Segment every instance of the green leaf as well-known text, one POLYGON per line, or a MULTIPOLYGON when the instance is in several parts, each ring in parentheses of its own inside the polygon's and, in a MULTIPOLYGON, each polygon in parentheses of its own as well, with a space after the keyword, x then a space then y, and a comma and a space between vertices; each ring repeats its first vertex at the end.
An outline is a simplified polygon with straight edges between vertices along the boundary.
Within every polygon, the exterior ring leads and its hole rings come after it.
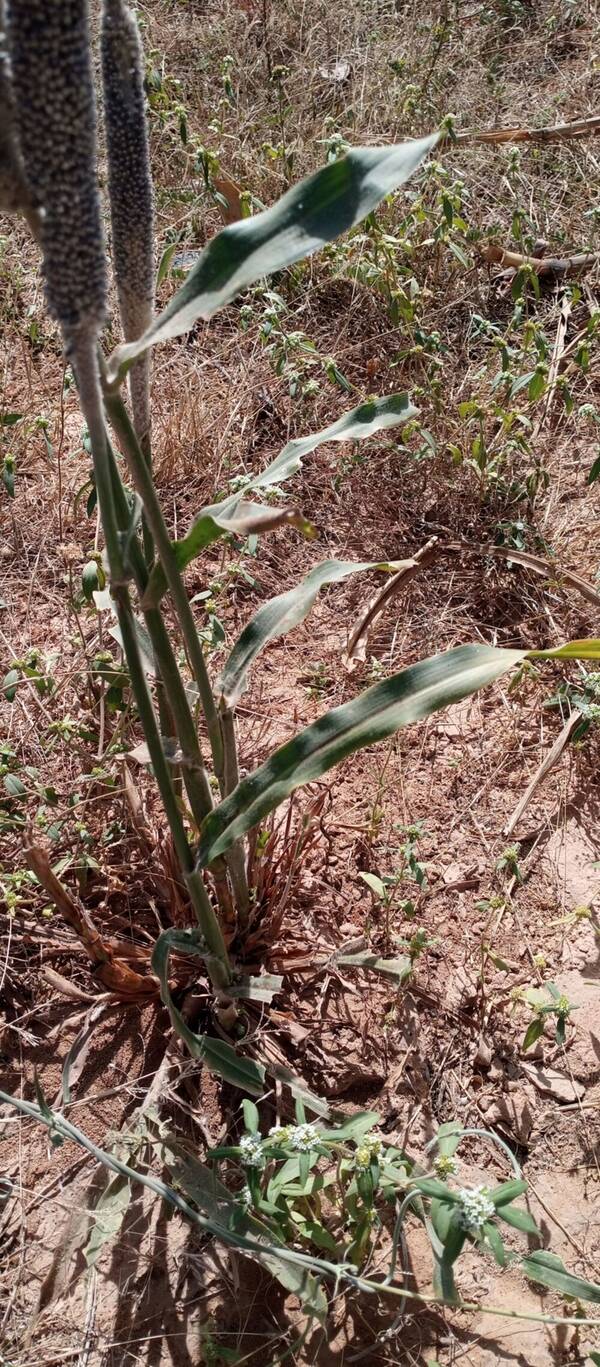
POLYGON ((502 1267, 506 1266, 507 1258, 502 1239, 496 1226, 490 1221, 484 1223, 483 1228, 483 1233, 497 1264, 502 1267))
POLYGON ((525 1034, 522 1045, 522 1050, 525 1051, 531 1047, 544 1034, 544 1020, 537 1016, 529 1025, 525 1034))
POLYGON ((412 966, 410 958, 403 956, 393 959, 381 958, 367 950, 353 954, 340 954, 334 956, 334 962, 338 965, 363 968, 380 974, 399 983, 405 982, 412 972, 412 966))
POLYGON ((17 688, 20 678, 20 672, 16 669, 10 669, 3 680, 2 690, 7 701, 12 703, 16 695, 17 688))
POLYGON ((200 317, 208 319, 249 285, 306 257, 346 231, 376 208, 383 198, 404 184, 439 140, 438 132, 425 138, 393 146, 357 148, 293 187, 273 206, 256 216, 231 224, 210 240, 194 269, 169 304, 138 340, 118 348, 109 362, 109 381, 122 377, 132 362, 152 345, 187 332, 200 317))
POLYGON ((281 990, 283 979, 280 975, 263 974, 259 976, 250 976, 233 983, 228 990, 229 995, 237 999, 252 1000, 270 1004, 274 995, 281 990))
POLYGON ((463 1248, 467 1235, 467 1233, 461 1221, 461 1213, 457 1211, 453 1213, 449 1223, 447 1233, 444 1242, 444 1248, 441 1262, 450 1265, 455 1262, 463 1248))
POLYGON ((94 1266, 105 1244, 115 1237, 121 1227, 131 1199, 131 1182, 122 1174, 117 1174, 110 1181, 100 1196, 93 1214, 94 1222, 87 1244, 83 1251, 87 1267, 94 1266))
POLYGON ((521 1195, 527 1190, 527 1181, 516 1179, 505 1182, 489 1192, 489 1198, 497 1208, 507 1204, 521 1195))
POLYGON ((435 1178, 424 1177, 420 1178, 412 1179, 412 1185, 420 1192, 424 1195, 437 1200, 445 1204, 456 1204, 460 1202, 460 1196, 446 1184, 435 1178))
POLYGON ((539 1236, 540 1232, 537 1225, 529 1212, 521 1208, 510 1204, 498 1206, 497 1211, 498 1218, 502 1220, 506 1223, 522 1232, 539 1236))
POLYGON ((157 272, 156 281, 156 289, 158 289, 169 273, 172 260, 180 244, 176 241, 167 245, 163 251, 160 260, 157 272))
POLYGON ((558 1256, 544 1250, 537 1250, 522 1259, 520 1266, 527 1276, 534 1281, 575 1299, 600 1304, 600 1285, 587 1281, 569 1273, 558 1256))
MULTIPOLYGON (((417 412, 405 391, 372 399, 355 408, 327 427, 306 437, 290 440, 272 463, 246 483, 242 491, 202 510, 184 538, 174 543, 179 568, 183 569, 206 547, 228 532, 243 537, 256 533, 264 533, 285 524, 294 525, 306 535, 313 535, 313 529, 296 510, 266 507, 246 501, 246 494, 279 485, 300 470, 303 458, 325 443, 362 440, 416 416, 417 412)), ((162 568, 155 565, 144 598, 144 605, 152 605, 159 601, 166 585, 162 568)))
POLYGON ((26 796, 27 790, 21 779, 15 774, 10 773, 5 775, 3 781, 5 789, 9 796, 16 798, 21 798, 26 796))
POLYGON ((381 1118, 377 1112, 364 1112, 352 1116, 340 1126, 336 1127, 330 1131, 326 1131, 324 1137, 328 1139, 334 1139, 340 1141, 352 1140, 357 1141, 380 1123, 381 1118))
POLYGON ((231 795, 210 813, 203 824, 199 852, 199 867, 208 865, 301 785, 316 780, 347 756, 392 734, 398 729, 464 697, 500 676, 524 658, 524 650, 503 650, 483 645, 465 645, 421 661, 369 689, 354 700, 329 712, 271 755, 267 762, 239 784, 231 795))
POLYGON ((600 1367, 600 1353, 591 1351, 587 1353, 588 1360, 600 1367))
MULTIPOLYGON (((600 478, 600 452, 590 470, 587 481, 588 485, 590 485, 600 478)), ((598 1361, 600 1361, 600 1356, 598 1356, 598 1361)))
POLYGON ((386 888, 381 878, 369 872, 360 871, 358 875, 370 889, 380 900, 384 900, 386 893, 386 888))
POLYGON ((392 572, 398 568, 397 564, 377 562, 358 562, 333 560, 320 563, 295 587, 267 601, 258 611, 241 633, 225 665, 220 682, 220 686, 225 705, 234 707, 248 687, 248 672, 252 663, 269 642, 286 634, 304 620, 310 611, 321 588, 326 585, 338 582, 354 574, 374 570, 392 572))
POLYGON ((448 1157, 452 1157, 456 1151, 460 1143, 462 1135, 462 1128, 459 1122, 453 1121, 448 1121, 439 1126, 436 1135, 438 1153, 448 1157))
POLYGON ((244 1123, 247 1131, 252 1134, 258 1134, 260 1129, 259 1113, 255 1105, 248 1099, 244 1099, 242 1103, 242 1107, 244 1119, 244 1123))

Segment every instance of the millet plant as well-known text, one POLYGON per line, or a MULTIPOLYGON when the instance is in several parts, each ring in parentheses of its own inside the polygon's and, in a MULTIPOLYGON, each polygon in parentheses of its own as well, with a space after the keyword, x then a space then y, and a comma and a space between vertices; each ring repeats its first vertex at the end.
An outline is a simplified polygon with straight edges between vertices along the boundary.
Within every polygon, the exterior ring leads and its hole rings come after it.
MULTIPOLYGON (((139 719, 198 930, 164 932, 156 946, 152 962, 175 1027, 195 1055, 250 1092, 262 1091, 265 1069, 236 1052, 234 1041, 243 1034, 240 999, 268 1000, 280 980, 244 978, 239 969, 253 909, 248 839, 258 823, 300 785, 317 779, 346 756, 488 683, 522 660, 528 652, 467 644, 410 666, 325 715, 274 752, 267 761, 240 781, 234 712, 259 651, 305 618, 321 587, 366 570, 395 568, 386 564, 327 561, 317 565, 298 586, 264 604, 241 633, 218 680, 211 679, 183 578, 186 566, 206 547, 227 533, 262 534, 285 524, 312 531, 297 507, 250 501, 250 492, 269 493, 299 470, 302 460, 325 441, 357 441, 415 416, 405 392, 367 400, 322 431, 289 442, 276 459, 232 495, 202 509, 183 538, 171 541, 151 473, 150 359, 152 346, 187 331, 198 318, 208 319, 248 286, 310 254, 376 210, 378 204, 407 180, 440 139, 438 134, 396 146, 353 149, 289 191, 271 208, 227 227, 213 239, 162 314, 153 318, 154 265, 153 200, 143 87, 143 55, 135 19, 121 0, 103 0, 101 26, 101 59, 113 270, 125 342, 107 359, 100 346, 107 310, 108 266, 98 185, 95 91, 86 0, 11 0, 5 15, 7 46, 0 63, 0 102, 5 113, 0 144, 0 208, 25 213, 40 246, 47 305, 60 326, 89 434, 111 594, 139 719), (202 957, 212 984, 218 1025, 233 1041, 197 1035, 184 1022, 169 991, 169 957, 172 949, 202 957), (167 628, 161 601, 168 592, 193 679, 208 752, 177 661, 178 636, 167 628), (140 613, 150 642, 157 672, 154 698, 144 668, 140 613), (123 485, 112 440, 125 459, 133 487, 123 485)), ((599 642, 577 642, 557 651, 528 653, 575 658, 598 656, 599 642)))
MULTIPOLYGON (((273 462, 233 494, 202 509, 182 539, 171 541, 153 480, 151 455, 150 362, 152 346, 186 332, 198 318, 209 319, 243 290, 319 249, 375 211, 381 201, 403 184, 440 140, 438 134, 396 146, 352 149, 291 189, 270 209, 228 226, 209 242, 189 276, 162 313, 154 318, 153 200, 143 94, 143 57, 135 20, 121 0, 103 0, 101 54, 113 271, 125 341, 108 359, 100 346, 107 314, 108 266, 98 185, 95 95, 87 0, 12 0, 0 14, 7 38, 0 51, 0 210, 25 215, 40 247, 47 305, 59 324, 89 435, 111 595, 141 727, 197 929, 164 931, 154 948, 153 963, 174 1027, 193 1053, 231 1082, 258 1096, 264 1089, 265 1067, 235 1047, 244 1033, 243 1000, 268 1001, 282 980, 244 977, 239 968, 254 910, 248 840, 259 823, 298 787, 319 778, 345 757, 485 685, 528 657, 599 658, 600 641, 579 641, 552 651, 503 650, 467 644, 412 665, 322 716, 240 780, 234 713, 258 653, 305 618, 321 588, 361 571, 394 569, 388 564, 327 561, 315 566, 301 584, 264 604, 241 633, 218 679, 211 679, 183 578, 185 567, 209 545, 229 533, 260 535, 287 525, 311 532, 300 510, 269 501, 268 495, 298 471, 303 460, 324 442, 357 441, 412 418, 416 412, 405 392, 368 399, 323 430, 289 442, 273 462), (201 957, 212 985, 218 1037, 194 1033, 173 1001, 168 978, 171 950, 201 957), (144 666, 142 620, 154 656, 156 683, 152 693, 144 666), (198 701, 192 704, 176 656, 182 640, 198 701), (177 626, 168 629, 161 602, 168 592, 177 626), (112 441, 124 458, 132 485, 124 485, 112 441), (265 503, 252 502, 248 495, 263 492, 265 503)), ((314 1159, 300 1154, 290 1187, 280 1198, 249 1175, 251 1216, 226 1212, 218 1196, 215 1218, 200 1217, 178 1193, 98 1149, 38 1096, 39 1106, 19 1101, 20 1110, 46 1123, 55 1139, 74 1138, 122 1178, 142 1181, 207 1231, 259 1258, 308 1300, 325 1276, 404 1296, 392 1283, 356 1280, 357 1248, 366 1249, 382 1141, 360 1143, 356 1153, 339 1150, 354 1185, 344 1207, 353 1241, 333 1263, 288 1248, 294 1200, 303 1202, 314 1159)), ((406 1184, 408 1172, 392 1175, 390 1191, 434 1202, 432 1247, 448 1275, 439 1293, 452 1300, 450 1268, 467 1237, 486 1235, 499 1262, 504 1256, 493 1227, 493 1213, 523 1191, 523 1185, 466 1196, 433 1179, 406 1184)), ((302 1084, 284 1073, 297 1096, 297 1126, 262 1145, 255 1108, 245 1110, 250 1134, 231 1155, 243 1159, 260 1151, 260 1164, 286 1162, 300 1132, 318 1157, 346 1144, 354 1130, 327 1135, 304 1121, 302 1084)), ((406 963, 353 954, 350 961, 402 980, 406 963)), ((311 1097, 305 1102, 324 1117, 328 1107, 311 1097)))

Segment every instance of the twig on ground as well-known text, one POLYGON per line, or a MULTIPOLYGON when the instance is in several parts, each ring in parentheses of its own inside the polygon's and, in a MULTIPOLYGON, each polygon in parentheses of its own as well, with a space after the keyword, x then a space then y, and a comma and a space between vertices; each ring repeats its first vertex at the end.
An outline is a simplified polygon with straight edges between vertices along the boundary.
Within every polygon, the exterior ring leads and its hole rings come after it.
POLYGON ((573 711, 561 731, 554 744, 536 771, 523 796, 505 826, 503 832, 504 836, 511 836, 539 786, 562 753, 568 742, 576 726, 581 720, 581 713, 573 711))
POLYGON ((598 253, 575 253, 569 257, 561 258, 549 256, 536 257, 515 252, 504 248, 497 243, 490 242, 478 244, 477 251, 481 258, 491 264, 497 264, 505 268, 499 278, 506 278, 521 269, 528 268, 539 276, 549 275, 558 279, 576 274, 597 264, 600 259, 598 253))
POLYGON ((498 144, 520 142, 543 142, 562 141, 567 139, 592 137, 600 135, 600 116, 595 116, 585 119, 576 120, 569 123, 543 127, 539 129, 533 129, 516 126, 508 128, 479 131, 469 130, 448 135, 447 142, 457 143, 498 144))

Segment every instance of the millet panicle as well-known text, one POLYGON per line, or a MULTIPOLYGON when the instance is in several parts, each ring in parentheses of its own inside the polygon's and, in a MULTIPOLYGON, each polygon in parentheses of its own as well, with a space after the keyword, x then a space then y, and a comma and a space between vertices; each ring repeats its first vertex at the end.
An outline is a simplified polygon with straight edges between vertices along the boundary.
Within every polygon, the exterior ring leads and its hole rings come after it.
MULTIPOLYGON (((150 323, 153 314, 155 278, 154 247, 154 208, 144 90, 144 58, 136 19, 123 0, 104 0, 101 37, 102 69, 114 271, 125 341, 131 341, 139 337, 150 323)), ((149 359, 144 358, 131 370, 130 380, 134 425, 141 441, 149 438, 149 359)))
POLYGON ((101 327, 106 312, 106 267, 97 179, 95 101, 86 0, 8 0, 7 26, 17 134, 29 191, 41 210, 40 236, 46 294, 50 311, 60 323, 67 346, 78 336, 94 337, 101 327))

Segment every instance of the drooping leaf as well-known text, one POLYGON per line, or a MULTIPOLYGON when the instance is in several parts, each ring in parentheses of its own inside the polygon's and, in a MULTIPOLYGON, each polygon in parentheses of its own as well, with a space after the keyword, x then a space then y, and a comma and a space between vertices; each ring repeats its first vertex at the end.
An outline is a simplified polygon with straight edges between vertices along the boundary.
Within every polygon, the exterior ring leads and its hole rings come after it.
POLYGON ((201 866, 211 863, 300 785, 316 780, 348 755, 392 734, 398 729, 462 698, 495 679, 523 659, 525 651, 500 650, 482 645, 465 645, 419 662, 369 689, 352 701, 329 712, 275 752, 266 763, 239 784, 232 794, 207 817, 202 827, 199 860, 201 866))
POLYGON ((600 659, 600 639, 585 638, 572 641, 558 647, 545 650, 530 650, 527 654, 528 659, 564 659, 569 660, 600 659))
MULTIPOLYGON (((287 523, 295 526, 309 537, 314 534, 312 527, 296 509, 265 507, 247 501, 247 494, 279 485, 300 470, 303 458, 325 443, 363 440, 377 433, 414 417, 418 412, 404 391, 366 401, 320 431, 288 442, 273 462, 246 483, 243 490, 201 510, 185 537, 174 543, 178 566, 182 570, 207 546, 227 533, 245 537, 254 533, 265 533, 287 523)), ((167 587, 162 568, 158 564, 153 570, 144 598, 146 606, 158 602, 167 587)))
POLYGON ((270 208, 257 215, 229 225, 211 239, 188 278, 166 308, 138 340, 117 348, 108 365, 110 382, 124 375, 132 362, 154 344, 186 333, 199 318, 208 319, 252 283, 309 255, 349 229, 376 208, 384 197, 401 186, 438 142, 438 134, 396 146, 356 148, 293 187, 270 208))
MULTIPOLYGON (((134 617, 134 627, 139 649, 144 666, 145 673, 151 677, 155 677, 156 671, 153 647, 146 628, 138 619, 134 617)), ((109 629, 109 633, 123 650, 123 639, 119 625, 115 623, 109 629)))
POLYGON ((168 972, 171 947, 187 954, 205 957, 202 938, 196 931, 167 930, 158 937, 152 956, 152 967, 160 981, 162 999, 168 1010, 175 1031, 184 1041, 193 1057, 204 1059, 210 1069, 242 1090, 259 1096, 264 1089, 265 1070, 253 1060, 242 1056, 228 1042, 195 1033, 189 1026, 173 1001, 168 983, 168 972))
POLYGON ((267 601, 258 611, 241 633, 225 665, 221 678, 220 686, 225 705, 234 707, 248 687, 248 672, 252 663, 269 642, 284 635, 302 622, 310 611, 321 588, 340 581, 354 574, 377 569, 393 572, 396 566, 385 562, 353 562, 332 560, 320 563, 295 587, 267 601))
MULTIPOLYGON (((590 470, 587 481, 588 485, 590 485, 600 478, 600 453, 599 453, 590 470)), ((598 1355, 596 1360, 600 1361, 600 1355, 598 1355)))
POLYGON ((264 490, 274 485, 280 485, 300 470, 304 457, 326 443, 363 440, 381 431, 418 416, 418 409, 413 406, 408 394, 402 391, 385 396, 370 399, 351 410, 325 428, 306 437, 291 439, 272 463, 257 475, 253 477, 245 487, 244 492, 264 490))
POLYGON ((600 1285, 591 1282, 569 1273, 558 1256, 544 1250, 536 1250, 521 1260, 520 1267, 532 1280, 570 1297, 600 1305, 600 1285))
MULTIPOLYGON (((309 537, 314 537, 315 532, 312 526, 297 509, 268 506, 248 502, 239 495, 234 495, 218 503, 204 508, 185 537, 173 543, 178 566, 181 571, 203 550, 225 534, 233 534, 243 538, 253 534, 263 534, 284 525, 293 526, 309 537)), ((152 570, 147 587, 144 593, 142 605, 148 607, 157 604, 166 590, 167 584, 162 566, 158 562, 152 570)))
POLYGON ((386 887, 382 879, 373 873, 361 871, 358 876, 364 881, 371 891, 381 900, 385 899, 386 891, 386 887))

